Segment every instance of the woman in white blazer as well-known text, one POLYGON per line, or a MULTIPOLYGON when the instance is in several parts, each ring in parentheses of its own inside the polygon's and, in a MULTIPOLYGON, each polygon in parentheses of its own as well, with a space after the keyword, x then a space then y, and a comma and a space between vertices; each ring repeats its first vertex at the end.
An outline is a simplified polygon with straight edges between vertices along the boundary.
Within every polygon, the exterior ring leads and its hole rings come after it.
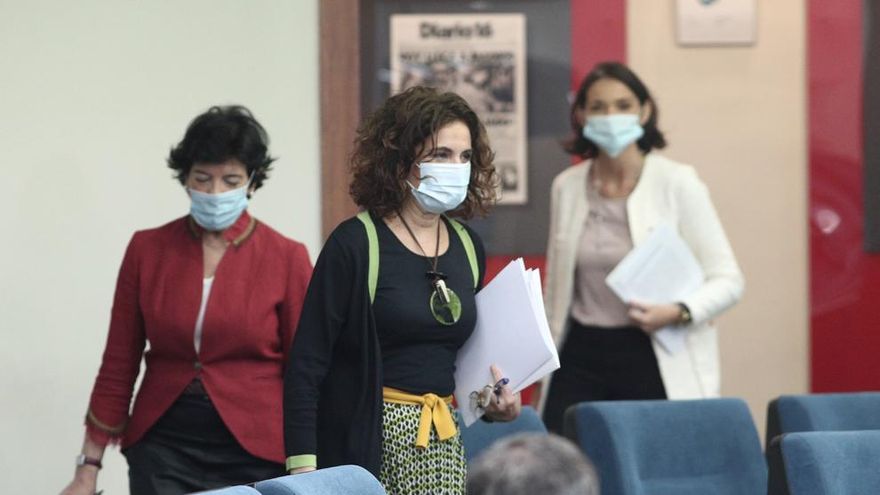
POLYGON ((575 136, 567 144, 567 151, 585 160, 559 174, 553 182, 546 276, 546 305, 550 326, 560 350, 561 367, 552 378, 545 400, 544 419, 549 429, 561 433, 564 409, 578 402, 596 400, 679 399, 713 397, 721 393, 717 339, 713 319, 740 300, 745 282, 706 188, 691 166, 679 164, 652 151, 665 147, 665 139, 657 127, 658 109, 647 88, 629 68, 616 62, 598 64, 582 82, 572 106, 571 121, 575 136), (701 288, 676 303, 656 304, 619 300, 604 283, 605 277, 630 250, 645 240, 653 228, 663 224, 674 227, 696 256, 706 276, 701 288), (671 324, 686 327, 685 348, 672 352, 663 348, 651 334, 671 324))

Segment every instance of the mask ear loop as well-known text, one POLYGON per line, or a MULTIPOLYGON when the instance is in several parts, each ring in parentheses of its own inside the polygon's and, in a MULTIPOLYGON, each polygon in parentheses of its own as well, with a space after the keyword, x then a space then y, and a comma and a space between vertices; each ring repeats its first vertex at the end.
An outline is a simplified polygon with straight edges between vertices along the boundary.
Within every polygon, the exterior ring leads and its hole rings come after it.
POLYGON ((418 167, 420 173, 419 176, 420 182, 429 179, 437 180, 435 176, 429 175, 423 175, 421 174, 422 164, 424 163, 430 165, 435 163, 431 162, 424 162, 422 163, 418 163, 417 162, 416 167, 418 167))
POLYGON ((249 201, 252 197, 252 193, 255 192, 250 189, 254 179, 257 172, 257 171, 256 167, 252 172, 245 187, 247 188, 247 193, 246 195, 249 201))
MULTIPOLYGON (((409 179, 411 172, 410 173, 409 172, 404 180, 405 184, 413 191, 418 191, 419 188, 413 186, 409 179)), ((418 169, 419 171, 419 176, 420 182, 425 179, 424 178, 421 174, 421 164, 416 162, 413 166, 413 167, 418 169)))

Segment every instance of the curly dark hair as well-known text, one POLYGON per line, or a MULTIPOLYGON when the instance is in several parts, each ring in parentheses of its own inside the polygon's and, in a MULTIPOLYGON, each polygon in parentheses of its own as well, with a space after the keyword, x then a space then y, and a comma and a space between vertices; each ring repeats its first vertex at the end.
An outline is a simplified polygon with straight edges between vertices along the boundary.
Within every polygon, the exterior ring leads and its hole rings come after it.
POLYGON ((643 126, 644 134, 636 143, 643 154, 655 149, 663 149, 666 145, 665 138, 657 126, 659 110, 648 89, 635 73, 624 64, 612 61, 598 63, 584 79, 577 92, 570 111, 570 121, 573 132, 572 136, 563 142, 563 146, 566 152, 587 159, 596 157, 599 152, 598 147, 591 141, 585 138, 582 133, 583 125, 578 122, 576 112, 586 106, 587 93, 592 85, 599 80, 609 78, 619 81, 629 88, 637 97, 641 105, 650 102, 651 106, 651 112, 646 122, 643 126))
POLYGON ((230 159, 236 159, 246 166, 248 176, 253 175, 251 186, 254 190, 259 189, 267 178, 272 164, 276 159, 268 155, 269 138, 265 130, 248 109, 239 105, 231 106, 214 106, 194 119, 189 125, 181 142, 171 149, 167 162, 169 168, 175 170, 177 179, 184 185, 193 163, 222 163, 230 159))
POLYGON ((463 98, 452 92, 441 93, 432 88, 416 86, 391 97, 365 120, 358 129, 351 161, 353 178, 350 187, 350 194, 357 205, 383 217, 398 211, 410 193, 405 181, 416 161, 425 154, 424 143, 445 126, 456 121, 462 121, 470 131, 472 152, 470 181, 466 198, 461 205, 447 215, 468 219, 476 215, 484 216, 496 201, 497 177, 493 163, 494 154, 490 147, 486 131, 476 114, 463 98))

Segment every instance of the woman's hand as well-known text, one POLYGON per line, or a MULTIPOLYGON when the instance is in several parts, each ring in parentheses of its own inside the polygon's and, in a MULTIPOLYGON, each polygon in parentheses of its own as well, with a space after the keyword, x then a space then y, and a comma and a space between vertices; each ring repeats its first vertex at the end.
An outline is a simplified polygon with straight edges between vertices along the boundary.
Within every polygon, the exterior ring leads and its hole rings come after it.
POLYGON ((96 491, 97 474, 98 470, 95 466, 79 466, 76 471, 74 479, 62 490, 61 495, 94 495, 96 491))
POLYGON ((644 304, 637 302, 630 302, 629 307, 629 317, 644 331, 649 334, 659 329, 669 325, 678 324, 681 312, 681 308, 676 304, 662 304, 654 305, 644 304))
MULTIPOLYGON (((505 384, 500 386, 498 391, 494 393, 489 405, 485 408, 485 414, 490 420, 503 422, 515 420, 519 415, 521 410, 521 397, 519 393, 513 394, 508 386, 505 384)), ((502 372, 493 364, 490 369, 497 384, 503 380, 502 372)))

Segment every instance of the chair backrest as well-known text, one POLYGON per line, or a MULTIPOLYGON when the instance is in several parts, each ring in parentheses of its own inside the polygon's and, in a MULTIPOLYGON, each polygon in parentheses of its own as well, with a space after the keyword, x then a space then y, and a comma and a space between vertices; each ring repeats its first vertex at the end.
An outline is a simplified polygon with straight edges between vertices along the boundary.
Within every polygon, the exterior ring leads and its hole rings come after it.
POLYGON ((464 427, 462 422, 461 435, 467 461, 470 462, 499 439, 519 433, 531 432, 538 433, 547 433, 546 427, 535 410, 529 406, 523 406, 520 415, 516 420, 508 422, 496 422, 490 423, 483 421, 477 421, 469 427, 464 427))
POLYGON ((600 474, 602 495, 624 495, 649 493, 653 495, 727 494, 764 493, 767 486, 767 469, 763 458, 759 437, 746 404, 740 399, 705 399, 707 400, 585 402, 571 407, 566 411, 564 425, 565 434, 579 445, 593 462, 600 474))
POLYGON ((249 486, 245 486, 233 486, 212 490, 194 493, 190 495, 259 495, 259 493, 256 489, 249 486))
POLYGON ((857 393, 812 394, 804 395, 784 395, 768 404, 766 445, 776 436, 785 433, 811 431, 880 430, 880 392, 863 392, 857 393))
POLYGON ((372 474, 360 466, 350 465, 345 465, 316 470, 312 472, 285 476, 256 483, 255 486, 258 492, 263 495, 386 495, 384 488, 372 474))
POLYGON ((789 494, 794 495, 836 495, 877 493, 880 488, 880 431, 846 431, 798 432, 783 435, 780 442, 789 494))

